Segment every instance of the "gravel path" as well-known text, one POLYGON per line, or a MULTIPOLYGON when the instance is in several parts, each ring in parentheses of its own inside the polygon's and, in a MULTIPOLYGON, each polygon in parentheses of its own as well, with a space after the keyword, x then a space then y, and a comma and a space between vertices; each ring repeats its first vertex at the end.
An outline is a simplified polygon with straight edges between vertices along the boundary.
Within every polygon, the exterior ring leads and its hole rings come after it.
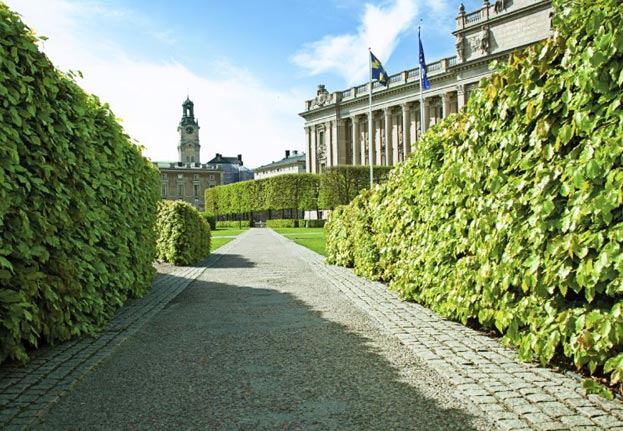
POLYGON ((303 258, 296 245, 266 229, 252 229, 233 241, 215 264, 205 270, 187 287, 79 382, 30 429, 39 430, 409 430, 491 430, 496 429, 447 379, 418 359, 413 351, 388 334, 303 258))

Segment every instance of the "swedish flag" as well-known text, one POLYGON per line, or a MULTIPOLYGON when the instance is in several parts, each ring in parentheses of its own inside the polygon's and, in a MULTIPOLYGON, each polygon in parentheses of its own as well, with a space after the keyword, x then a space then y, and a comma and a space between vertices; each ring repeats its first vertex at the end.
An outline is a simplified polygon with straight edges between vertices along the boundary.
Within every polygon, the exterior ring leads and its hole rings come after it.
POLYGON ((371 73, 372 79, 377 79, 383 86, 387 86, 388 80, 388 75, 381 63, 370 51, 371 59, 371 73))

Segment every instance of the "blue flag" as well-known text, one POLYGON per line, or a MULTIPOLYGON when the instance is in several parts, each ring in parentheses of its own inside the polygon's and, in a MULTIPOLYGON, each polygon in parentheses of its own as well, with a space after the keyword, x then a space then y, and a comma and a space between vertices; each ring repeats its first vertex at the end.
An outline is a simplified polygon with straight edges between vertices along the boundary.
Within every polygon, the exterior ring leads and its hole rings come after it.
POLYGON ((370 52, 371 58, 371 69, 372 79, 377 79, 383 86, 387 86, 388 80, 388 76, 380 61, 370 52))
POLYGON ((419 29, 418 28, 419 50, 419 63, 421 71, 422 83, 424 89, 429 89, 430 87, 427 77, 426 69, 426 65, 423 47, 420 35, 419 29))

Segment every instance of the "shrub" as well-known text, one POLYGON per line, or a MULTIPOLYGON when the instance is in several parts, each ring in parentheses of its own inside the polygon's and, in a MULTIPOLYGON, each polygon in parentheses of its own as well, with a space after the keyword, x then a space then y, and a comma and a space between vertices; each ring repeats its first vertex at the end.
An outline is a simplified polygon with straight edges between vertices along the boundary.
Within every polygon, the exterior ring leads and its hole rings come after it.
POLYGON ((66 340, 75 335, 95 332, 128 297, 141 296, 151 287, 155 249, 154 225, 159 197, 157 171, 129 139, 107 106, 81 90, 73 80, 57 71, 36 45, 36 37, 6 5, 0 2, 0 99, 3 103, 0 128, 0 361, 10 358, 27 360, 27 350, 43 342, 52 343, 66 340))
POLYGON ((210 252, 210 227, 208 223, 195 208, 186 202, 172 201, 160 201, 156 229, 158 235, 156 258, 161 261, 169 262, 175 265, 190 265, 208 256, 210 252))
POLYGON ((217 229, 242 229, 251 227, 251 222, 248 220, 240 220, 236 221, 217 221, 216 223, 217 229))
POLYGON ((209 225, 211 230, 216 230, 216 217, 214 216, 208 215, 207 213, 203 212, 200 213, 200 214, 209 225))
POLYGON ((270 228, 296 228, 300 226, 301 222, 300 220, 296 219, 274 219, 270 220, 266 220, 266 226, 270 228))
POLYGON ((329 261, 354 266, 357 272, 391 281, 390 287, 405 297, 425 304, 441 314, 466 322, 477 321, 486 328, 494 328, 504 334, 504 341, 519 346, 520 357, 549 363, 555 355, 567 356, 586 373, 609 376, 611 384, 619 384, 623 378, 623 161, 623 118, 621 114, 623 75, 623 13, 618 0, 605 0, 591 3, 554 1, 555 35, 546 42, 517 53, 471 97, 465 110, 427 131, 417 153, 392 173, 387 183, 355 199, 349 207, 336 211, 327 225, 329 261))

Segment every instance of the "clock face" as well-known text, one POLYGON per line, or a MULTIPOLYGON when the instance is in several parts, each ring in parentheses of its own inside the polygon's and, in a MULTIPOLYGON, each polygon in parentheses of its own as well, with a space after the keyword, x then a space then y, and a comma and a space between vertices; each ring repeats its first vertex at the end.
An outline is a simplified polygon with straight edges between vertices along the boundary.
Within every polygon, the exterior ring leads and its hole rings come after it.
POLYGON ((186 133, 190 134, 192 133, 194 129, 192 127, 188 127, 184 130, 186 130, 186 133))

